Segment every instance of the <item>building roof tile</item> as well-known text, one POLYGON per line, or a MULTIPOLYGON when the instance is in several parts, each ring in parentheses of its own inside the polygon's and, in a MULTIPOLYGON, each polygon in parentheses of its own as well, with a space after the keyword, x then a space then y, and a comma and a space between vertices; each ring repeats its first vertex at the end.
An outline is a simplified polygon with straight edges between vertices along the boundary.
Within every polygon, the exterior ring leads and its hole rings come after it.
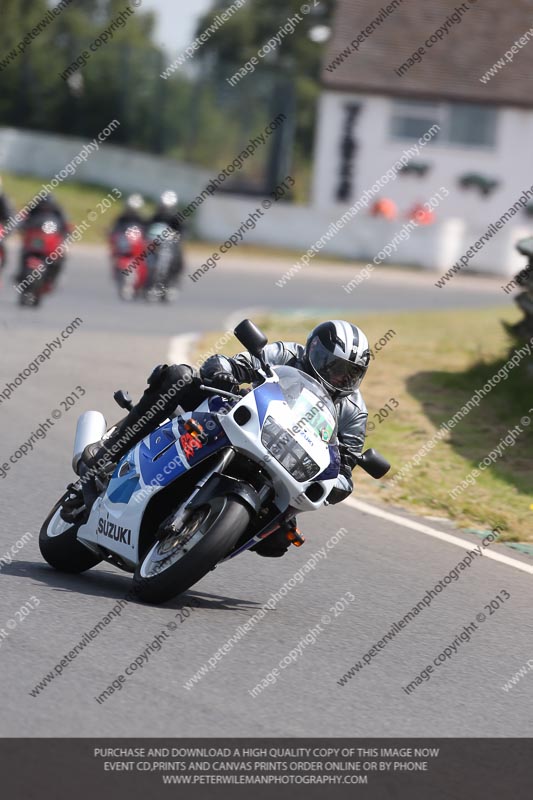
POLYGON ((444 99, 467 102, 533 107, 533 0, 396 0, 338 0, 332 35, 327 49, 322 76, 324 86, 330 89, 429 99, 444 99), (479 80, 522 37, 530 31, 527 41, 515 54, 512 63, 508 63, 485 84, 479 80), (421 63, 414 63, 400 76, 396 71, 421 46, 425 51, 421 63), (360 40, 359 47, 333 69, 333 62, 361 33, 364 38, 360 40), (430 48, 425 45, 431 35, 445 26, 448 19, 447 31, 430 48), (454 22, 449 19, 456 12, 454 22))

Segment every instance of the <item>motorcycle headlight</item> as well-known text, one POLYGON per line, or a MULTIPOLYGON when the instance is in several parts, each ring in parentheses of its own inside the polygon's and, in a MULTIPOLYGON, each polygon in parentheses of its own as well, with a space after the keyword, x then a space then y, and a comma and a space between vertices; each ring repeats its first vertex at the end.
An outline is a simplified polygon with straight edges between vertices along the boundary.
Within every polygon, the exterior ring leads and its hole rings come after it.
POLYGON ((277 423, 272 416, 268 416, 265 420, 262 431, 261 438, 262 443, 272 457, 279 463, 299 482, 305 482, 311 479, 319 470, 319 466, 307 453, 294 437, 277 423))

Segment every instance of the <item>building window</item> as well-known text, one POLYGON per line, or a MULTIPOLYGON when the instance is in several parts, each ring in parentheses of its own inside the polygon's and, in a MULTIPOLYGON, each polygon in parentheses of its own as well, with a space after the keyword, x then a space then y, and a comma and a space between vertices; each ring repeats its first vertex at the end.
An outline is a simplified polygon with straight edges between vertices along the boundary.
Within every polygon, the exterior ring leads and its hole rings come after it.
POLYGON ((435 143, 474 147, 494 148, 496 136, 497 110, 493 108, 474 104, 436 103, 398 100, 392 103, 391 135, 393 139, 417 140, 435 124, 440 125, 440 131, 432 138, 430 145, 435 143))
MULTIPOLYGON (((392 127, 392 134, 393 138, 414 140, 422 137, 433 125, 437 124, 441 126, 441 117, 439 105, 430 103, 420 102, 412 102, 399 100, 393 103, 392 127)), ((440 137, 442 131, 439 131, 436 138, 440 137)))
POLYGON ((465 105, 449 105, 449 141, 454 144, 487 147, 493 147, 495 143, 496 117, 496 109, 484 106, 465 105))

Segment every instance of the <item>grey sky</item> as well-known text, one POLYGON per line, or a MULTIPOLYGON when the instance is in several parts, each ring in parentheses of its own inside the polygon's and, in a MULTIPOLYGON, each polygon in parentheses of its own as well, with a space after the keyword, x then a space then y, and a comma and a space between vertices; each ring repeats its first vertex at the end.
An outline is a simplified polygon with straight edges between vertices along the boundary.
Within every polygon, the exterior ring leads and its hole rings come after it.
MULTIPOLYGON (((164 46, 169 53, 176 54, 182 51, 193 39, 197 20, 212 4, 212 0, 143 0, 142 5, 143 9, 156 11, 158 15, 158 22, 156 32, 156 40, 164 46)), ((228 0, 228 5, 232 4, 228 0)))

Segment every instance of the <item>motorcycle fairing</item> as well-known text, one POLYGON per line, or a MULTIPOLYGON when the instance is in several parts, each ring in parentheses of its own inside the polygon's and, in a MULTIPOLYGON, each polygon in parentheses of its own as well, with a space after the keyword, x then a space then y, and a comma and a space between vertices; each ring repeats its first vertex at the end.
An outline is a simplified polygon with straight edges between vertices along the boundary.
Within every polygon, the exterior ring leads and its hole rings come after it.
POLYGON ((154 495, 170 484, 196 464, 210 455, 228 446, 229 442, 217 420, 208 410, 208 406, 205 402, 205 411, 194 411, 194 418, 203 426, 205 435, 202 446, 191 451, 183 449, 182 442, 187 433, 184 426, 185 417, 193 416, 189 414, 165 423, 135 446, 117 465, 105 493, 95 501, 87 522, 79 528, 78 538, 91 543, 96 543, 116 553, 127 562, 136 565, 138 558, 138 541, 143 518, 147 505, 154 495), (109 531, 128 531, 127 535, 117 539, 110 537, 109 531))

